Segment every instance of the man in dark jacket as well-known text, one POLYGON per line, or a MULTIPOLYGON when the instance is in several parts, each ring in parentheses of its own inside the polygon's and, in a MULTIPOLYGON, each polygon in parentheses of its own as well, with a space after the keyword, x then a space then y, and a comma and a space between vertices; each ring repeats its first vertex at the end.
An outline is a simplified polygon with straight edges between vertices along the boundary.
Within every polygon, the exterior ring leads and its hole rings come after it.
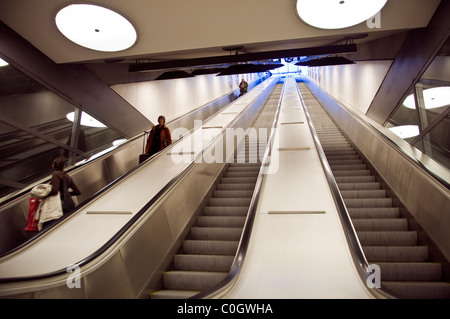
POLYGON ((162 150, 168 146, 172 143, 170 130, 165 124, 165 117, 161 115, 158 118, 158 122, 159 124, 153 127, 148 138, 145 150, 145 153, 150 155, 150 156, 162 150))

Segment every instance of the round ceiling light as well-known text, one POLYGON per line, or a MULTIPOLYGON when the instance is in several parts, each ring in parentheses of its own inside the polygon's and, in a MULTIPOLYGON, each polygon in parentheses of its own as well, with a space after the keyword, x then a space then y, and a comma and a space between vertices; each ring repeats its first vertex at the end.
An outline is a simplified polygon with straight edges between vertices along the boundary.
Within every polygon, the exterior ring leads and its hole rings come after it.
POLYGON ((104 7, 88 4, 71 4, 58 11, 55 17, 56 25, 60 32, 70 40, 81 46, 98 51, 109 52, 115 52, 124 50, 129 48, 135 44, 137 39, 137 33, 133 25, 125 18, 121 15, 111 10, 104 7))
MULTIPOLYGON (((81 112, 81 115, 80 124, 84 126, 93 127, 100 127, 98 128, 106 127, 105 125, 94 118, 92 117, 88 114, 84 112, 81 112)), ((74 122, 75 114, 74 112, 71 112, 67 114, 66 117, 69 121, 74 122)))
POLYGON ((387 0, 367 0, 363 1, 359 0, 297 0, 296 5, 296 11, 301 20, 312 26, 323 29, 339 29, 354 26, 369 19, 379 12, 387 2, 387 0))
MULTIPOLYGON (((423 96, 425 107, 425 109, 431 109, 446 106, 450 104, 450 87, 434 87, 436 88, 431 88, 423 91, 423 96)), ((413 95, 410 95, 404 100, 403 105, 411 109, 415 109, 415 99, 413 95)))
POLYGON ((414 137, 419 135, 419 127, 416 125, 401 125, 403 126, 398 126, 390 128, 391 131, 398 136, 403 139, 414 137))

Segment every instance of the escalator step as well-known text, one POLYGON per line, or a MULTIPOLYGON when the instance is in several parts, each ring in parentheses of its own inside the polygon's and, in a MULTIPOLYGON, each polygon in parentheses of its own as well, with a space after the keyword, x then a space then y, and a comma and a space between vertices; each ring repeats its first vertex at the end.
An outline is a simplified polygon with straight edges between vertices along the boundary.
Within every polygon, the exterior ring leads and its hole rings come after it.
POLYGON ((168 271, 163 274, 163 284, 165 289, 174 290, 189 290, 200 291, 212 288, 225 278, 228 272, 212 272, 190 271, 168 271))
POLYGON ((224 207, 231 206, 249 206, 251 201, 251 198, 209 198, 209 205, 212 206, 220 206, 224 207))
POLYGON ((245 206, 209 206, 204 208, 203 212, 205 216, 246 216, 248 212, 248 204, 247 206, 243 205, 245 206))
POLYGON ((232 228, 226 227, 228 228, 222 227, 193 227, 191 230, 191 239, 196 240, 227 240, 236 241, 240 240, 240 237, 242 232, 242 228, 238 228, 236 227, 232 228))
POLYGON ((408 222, 406 218, 382 218, 376 219, 370 218, 366 219, 360 218, 362 219, 353 219, 353 224, 356 231, 408 231, 408 222))
POLYGON ((395 218, 400 216, 400 211, 398 207, 379 207, 375 208, 371 207, 355 207, 353 208, 348 208, 348 211, 351 218, 395 218))
POLYGON ((179 255, 174 255, 174 267, 176 270, 189 271, 203 271, 224 272, 228 272, 231 266, 235 256, 221 255, 202 255, 184 254, 179 255))
POLYGON ((418 239, 417 232, 413 231, 357 231, 357 234, 360 241, 361 245, 366 246, 412 246, 417 245, 418 239))
POLYGON ((345 203, 348 208, 371 208, 388 207, 392 207, 393 203, 392 198, 364 198, 352 199, 354 198, 347 199, 343 198, 345 203))
POLYGON ((213 240, 215 241, 207 240, 185 240, 183 243, 183 252, 189 254, 205 254, 228 255, 232 255, 234 256, 237 250, 239 242, 237 241, 225 241, 213 240))
POLYGON ((251 198, 253 194, 253 190, 217 190, 213 192, 214 199, 215 198, 251 198))
POLYGON ((202 227, 243 227, 246 219, 244 216, 240 217, 241 216, 199 216, 197 219, 197 226, 202 227))
POLYGON ((376 264, 380 265, 381 281, 440 281, 442 277, 442 264, 438 263, 422 262, 396 262, 384 263, 380 262, 376 264))
POLYGON ((383 281, 382 284, 388 289, 394 293, 402 298, 407 299, 450 299, 450 284, 445 282, 409 282, 383 281))
POLYGON ((428 246, 363 246, 363 250, 365 253, 366 257, 369 262, 424 262, 428 261, 429 255, 429 250, 428 246))
POLYGON ((199 293, 200 293, 200 291, 180 290, 162 290, 151 293, 151 299, 187 299, 199 293))

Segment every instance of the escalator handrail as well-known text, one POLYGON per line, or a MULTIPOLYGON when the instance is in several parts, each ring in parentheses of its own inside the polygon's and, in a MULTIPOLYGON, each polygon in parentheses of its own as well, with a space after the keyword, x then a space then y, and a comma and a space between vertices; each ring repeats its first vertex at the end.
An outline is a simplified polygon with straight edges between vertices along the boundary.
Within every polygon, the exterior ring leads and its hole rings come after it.
MULTIPOLYGON (((226 133, 227 129, 231 127, 249 108, 257 98, 258 96, 237 114, 233 120, 222 128, 220 133, 215 136, 194 158, 154 196, 116 233, 103 245, 90 255, 73 265, 79 267, 86 266, 100 256, 118 240, 123 237, 142 216, 157 202, 161 199, 164 194, 180 180, 184 177, 184 176, 198 161, 205 151, 206 151, 226 133)), ((39 280, 67 274, 67 269, 61 269, 49 273, 29 276, 16 277, 0 278, 0 284, 6 283, 27 281, 32 280, 39 280)), ((167 152, 175 143, 160 152, 152 156, 151 158, 161 156, 167 152)), ((142 165, 140 165, 119 178, 121 180, 139 168, 142 165)), ((111 183, 117 183, 120 181, 116 180, 111 183)), ((109 187, 105 187, 101 190, 104 191, 109 187)), ((94 196, 100 196, 97 192, 94 196)), ((191 129, 195 130, 196 128, 191 129)))
MULTIPOLYGON (((321 144, 317 133, 313 124, 305 103, 297 84, 297 89, 307 121, 310 130, 328 183, 339 215, 350 250, 353 259, 358 269, 358 273, 365 283, 371 274, 369 271, 369 264, 366 258, 360 243, 350 216, 338 187, 336 181, 321 144)), ((376 289, 370 289, 370 292, 375 296, 381 298, 387 298, 389 299, 396 298, 382 290, 376 289)))
POLYGON ((248 248, 253 227, 253 223, 255 218, 264 178, 264 171, 269 164, 273 146, 275 133, 279 120, 279 116, 285 88, 285 84, 284 84, 281 92, 276 111, 269 138, 255 186, 252 198, 249 207, 246 220, 243 229, 235 257, 228 273, 222 281, 221 281, 215 286, 210 289, 201 292, 189 298, 191 299, 210 299, 219 295, 234 283, 242 267, 248 248))

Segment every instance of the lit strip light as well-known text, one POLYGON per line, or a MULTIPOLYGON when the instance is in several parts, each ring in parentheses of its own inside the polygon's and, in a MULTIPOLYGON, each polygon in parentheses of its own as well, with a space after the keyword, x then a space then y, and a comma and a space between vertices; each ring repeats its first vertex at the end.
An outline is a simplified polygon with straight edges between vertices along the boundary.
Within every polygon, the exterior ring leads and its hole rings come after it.
MULTIPOLYGON (((424 101, 425 109, 430 109, 442 107, 450 105, 450 87, 437 87, 433 88, 427 89, 423 91, 423 97, 424 101)), ((410 109, 416 109, 415 99, 413 95, 409 95, 405 100, 403 104, 406 107, 410 109)))
POLYGON ((9 65, 7 62, 0 58, 0 67, 6 66, 9 65))
POLYGON ((403 126, 398 126, 390 128, 388 129, 390 130, 395 134, 400 137, 400 138, 405 139, 417 136, 420 134, 419 131, 419 127, 416 125, 401 125, 403 126))
POLYGON ((296 10, 299 17, 302 21, 311 26, 323 29, 340 29, 356 25, 369 19, 379 12, 383 8, 387 1, 388 0, 303 0, 297 0, 296 5, 296 10))
MULTIPOLYGON (((81 115, 80 124, 84 126, 95 127, 106 127, 106 126, 88 114, 84 112, 81 112, 81 115)), ((75 113, 73 112, 71 112, 67 114, 66 117, 69 121, 74 122, 75 113)))
POLYGON ((55 22, 57 27, 64 36, 78 45, 94 50, 106 52, 115 52, 124 50, 129 48, 135 44, 137 40, 137 33, 133 25, 125 18, 121 15, 107 8, 89 4, 71 4, 58 11, 55 17, 55 22))

